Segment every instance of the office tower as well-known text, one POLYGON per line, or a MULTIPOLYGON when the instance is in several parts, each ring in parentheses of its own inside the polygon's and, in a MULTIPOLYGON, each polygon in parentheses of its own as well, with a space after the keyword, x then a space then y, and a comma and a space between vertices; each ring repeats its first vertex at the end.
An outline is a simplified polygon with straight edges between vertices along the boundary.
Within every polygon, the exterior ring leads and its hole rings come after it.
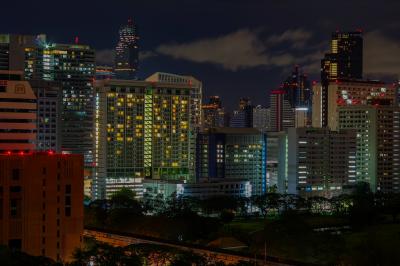
POLYGON ((93 140, 92 132, 93 124, 93 82, 95 71, 95 60, 94 51, 88 45, 72 44, 53 44, 43 43, 36 47, 29 47, 25 49, 26 53, 25 77, 29 80, 39 80, 54 81, 62 85, 62 115, 61 148, 63 153, 83 154, 86 166, 91 167, 93 160, 92 150, 93 146, 92 142, 93 140))
POLYGON ((53 151, 58 153, 61 152, 61 122, 62 100, 62 90, 61 85, 53 81, 37 80, 30 80, 29 83, 37 98, 37 121, 36 126, 37 130, 36 137, 36 150, 41 151, 53 151))
POLYGON ((328 97, 329 89, 329 83, 338 79, 362 79, 363 69, 363 39, 361 31, 355 32, 338 32, 332 33, 331 46, 330 53, 325 54, 325 56, 321 61, 321 100, 322 104, 321 119, 322 128, 328 126, 328 113, 329 95, 328 97))
POLYGON ((139 37, 137 33, 137 29, 132 19, 128 19, 128 23, 120 27, 119 32, 119 38, 116 46, 115 53, 115 74, 118 79, 127 79, 125 80, 137 79, 137 74, 139 58, 139 52, 138 43, 139 37))
POLYGON ((0 71, 0 149, 0 153, 9 152, 28 152, 35 149, 36 133, 37 108, 35 95, 30 85, 27 81, 22 80, 23 75, 22 72, 10 71, 0 71))
POLYGON ((30 35, 6 34, 0 34, 0 70, 24 71, 25 57, 25 47, 32 47, 36 45, 36 43, 42 39, 45 39, 45 35, 37 35, 39 36, 30 35))
POLYGON ((80 247, 83 230, 83 159, 81 155, 66 155, 47 153, 40 153, 0 155, 0 182, 1 186, 0 201, 2 205, 1 211, 0 244, 7 245, 12 249, 20 250, 34 256, 45 256, 61 262, 67 262, 72 260, 72 254, 76 248, 80 247))
POLYGON ((321 62, 321 81, 327 80, 346 79, 362 79, 363 71, 363 39, 361 31, 353 32, 341 32, 337 31, 337 32, 332 33, 331 43, 330 44, 331 48, 330 53, 326 53, 324 58, 321 62))
MULTIPOLYGON (((338 107, 341 106, 360 105, 367 104, 367 100, 382 99, 392 104, 395 102, 396 96, 395 88, 382 82, 376 81, 348 80, 337 80, 333 82, 329 82, 328 87, 328 105, 324 108, 322 101, 322 106, 315 106, 315 111, 313 115, 314 116, 313 120, 318 120, 319 115, 327 110, 327 125, 331 130, 338 130, 338 107)), ((317 93, 315 97, 319 97, 317 93)), ((321 86, 321 91, 324 89, 321 86)), ((317 83, 315 86, 319 86, 317 83)), ((321 123, 322 127, 323 123, 321 123)))
POLYGON ((259 105, 254 108, 253 109, 253 127, 256 128, 262 132, 264 132, 268 131, 270 123, 270 109, 262 107, 263 106, 259 105))
POLYGON ((207 179, 211 180, 224 178, 233 179, 242 179, 250 181, 253 195, 260 195, 266 192, 266 135, 253 128, 214 128, 202 133, 198 134, 197 140, 196 163, 196 174, 197 180, 203 179, 207 179))
POLYGON ((105 66, 96 66, 95 75, 95 79, 98 80, 109 79, 113 79, 115 78, 115 74, 114 69, 113 67, 105 66))
POLYGON ((287 177, 287 155, 288 151, 287 148, 287 132, 268 132, 267 135, 266 147, 267 151, 267 158, 266 167, 267 171, 266 182, 267 191, 276 189, 280 193, 286 193, 287 185, 286 181, 287 177))
POLYGON ((400 108, 388 105, 381 101, 376 100, 371 102, 371 105, 343 106, 338 109, 338 127, 341 129, 353 129, 357 131, 356 177, 358 181, 370 182, 371 191, 394 192, 400 192, 400 153, 399 149, 400 141, 400 108))
POLYGON ((301 73, 298 66, 295 67, 291 74, 285 81, 282 85, 282 89, 286 91, 287 98, 293 109, 294 108, 307 108, 311 110, 312 96, 312 92, 311 85, 306 74, 305 73, 301 73))
POLYGON ((325 128, 292 128, 288 130, 288 193, 296 193, 304 197, 320 196, 329 197, 335 196, 349 191, 350 187, 356 183, 356 132, 353 130, 331 131, 325 128))
POLYGON ((239 102, 239 109, 234 111, 232 116, 230 120, 230 127, 239 128, 249 128, 253 127, 253 110, 254 106, 250 104, 252 103, 251 102, 249 98, 241 98, 239 102))
POLYGON ((139 197, 142 192, 142 180, 146 178, 168 180, 184 180, 189 181, 194 179, 194 161, 192 153, 195 149, 195 127, 192 123, 198 119, 192 117, 191 103, 193 86, 188 83, 166 83, 143 81, 109 80, 96 81, 95 112, 95 162, 94 185, 94 198, 104 198, 107 191, 106 182, 111 179, 128 180, 139 197))
POLYGON ((287 98, 287 94, 285 90, 280 89, 278 90, 272 90, 270 97, 270 122, 269 131, 283 131, 288 128, 295 127, 296 122, 295 115, 295 109, 291 105, 287 98))
POLYGON ((202 125, 203 129, 219 127, 224 127, 225 112, 223 107, 222 106, 222 102, 219 96, 212 96, 208 98, 208 102, 207 103, 202 105, 202 125))

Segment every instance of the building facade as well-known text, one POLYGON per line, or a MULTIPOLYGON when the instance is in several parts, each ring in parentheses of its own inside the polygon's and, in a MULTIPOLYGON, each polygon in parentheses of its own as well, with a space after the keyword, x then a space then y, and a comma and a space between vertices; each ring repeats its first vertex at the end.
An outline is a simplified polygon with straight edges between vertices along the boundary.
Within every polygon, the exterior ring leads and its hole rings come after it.
POLYGON ((254 108, 253 109, 253 127, 261 131, 261 132, 265 132, 269 130, 270 120, 270 109, 262 107, 262 106, 259 105, 254 108))
POLYGON ((288 96, 285 90, 280 89, 278 90, 272 90, 270 97, 270 122, 269 131, 279 132, 296 126, 296 122, 295 115, 296 115, 295 110, 291 105, 288 99, 288 96))
POLYGON ((321 96, 322 110, 320 110, 322 127, 327 127, 329 123, 328 112, 328 105, 330 104, 329 93, 330 91, 328 87, 330 83, 340 79, 358 79, 358 80, 362 79, 363 71, 363 39, 361 31, 353 32, 337 32, 332 33, 332 36, 330 46, 330 50, 321 61, 321 90, 320 92, 321 96))
POLYGON ((202 128, 205 129, 219 127, 224 127, 225 123, 225 113, 224 109, 222 105, 222 102, 219 96, 212 96, 208 98, 208 102, 202 105, 202 128))
POLYGON ((287 179, 289 193, 298 194, 305 197, 319 196, 330 197, 338 195, 350 190, 356 181, 356 133, 354 130, 332 131, 325 128, 292 128, 288 130, 288 172, 287 179))
MULTIPOLYGON (((94 198, 104 198, 106 189, 106 179, 121 179, 128 178, 140 187, 141 182, 145 178, 168 180, 194 180, 194 164, 193 153, 195 146, 196 127, 192 123, 199 119, 192 117, 192 86, 188 84, 179 84, 142 81, 104 80, 96 82, 95 109, 95 151, 94 198)), ((136 193, 140 193, 139 189, 136 193)))
POLYGON ((252 128, 214 128, 198 135, 197 140, 196 163, 196 174, 197 180, 202 180, 206 179, 210 180, 223 178, 234 179, 242 179, 250 181, 253 195, 259 195, 266 192, 266 163, 267 159, 266 148, 266 135, 257 130, 252 128))
POLYGON ((400 108, 388 105, 384 105, 374 104, 375 105, 352 106, 339 107, 339 129, 353 129, 357 131, 356 177, 358 181, 369 182, 372 191, 393 192, 400 192, 400 152, 399 148, 400 142, 400 108))
POLYGON ((45 256, 58 261, 71 261, 74 250, 81 246, 81 238, 83 231, 83 158, 79 155, 67 155, 48 153, 34 153, 22 155, 18 154, 0 155, 0 201, 1 205, 0 218, 0 244, 7 245, 12 249, 20 250, 34 256, 45 256))
POLYGON ((29 83, 37 98, 37 118, 36 151, 48 151, 50 150, 59 153, 61 152, 61 139, 62 121, 61 117, 62 109, 62 92, 61 85, 53 81, 37 80, 30 80, 29 83))
POLYGON ((380 100, 378 101, 385 100, 389 104, 394 104, 396 101, 396 88, 392 85, 377 81, 349 80, 338 80, 328 83, 327 101, 324 101, 322 94, 323 86, 318 83, 314 85, 313 108, 313 126, 324 126, 323 119, 326 118, 325 126, 329 127, 332 130, 338 130, 338 108, 344 106, 354 106, 367 104, 369 101, 380 100))
POLYGON ((85 163, 87 167, 91 167, 93 162, 92 146, 93 138, 92 134, 93 122, 93 83, 95 71, 95 60, 94 51, 88 45, 72 44, 54 44, 43 43, 36 47, 29 47, 25 49, 25 77, 29 80, 39 80, 54 81, 62 85, 62 113, 61 148, 63 153, 80 154, 84 154, 85 163))
POLYGON ((225 196, 239 198, 250 198, 252 194, 252 188, 250 183, 248 180, 232 179, 224 179, 205 180, 201 182, 193 183, 184 183, 180 181, 173 182, 169 181, 149 180, 144 180, 144 197, 151 198, 155 198, 160 197, 165 200, 172 196, 181 197, 188 197, 202 199, 225 196))
POLYGON ((34 47, 38 41, 39 43, 41 39, 46 39, 45 35, 37 35, 39 36, 31 35, 7 34, 0 34, 0 70, 20 71, 24 71, 25 63, 25 47, 34 47))
POLYGON ((27 152, 35 150, 36 146, 37 114, 37 110, 36 97, 30 85, 27 81, 22 80, 23 76, 22 72, 8 71, 0 71, 0 153, 19 152, 27 152))
POLYGON ((132 19, 128 19, 128 23, 120 27, 119 33, 119 37, 115 51, 115 70, 116 78, 121 79, 129 80, 137 78, 137 74, 139 59, 139 50, 138 43, 139 37, 137 33, 137 28, 132 19))

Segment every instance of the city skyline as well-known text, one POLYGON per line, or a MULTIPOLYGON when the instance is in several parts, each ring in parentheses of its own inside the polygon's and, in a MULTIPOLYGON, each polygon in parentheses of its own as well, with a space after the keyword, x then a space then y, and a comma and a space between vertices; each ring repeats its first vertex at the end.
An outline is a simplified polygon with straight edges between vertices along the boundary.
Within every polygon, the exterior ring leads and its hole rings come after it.
POLYGON ((400 49, 397 42, 400 39, 395 11, 400 7, 396 1, 386 1, 386 5, 375 6, 373 1, 353 1, 349 3, 340 1, 330 7, 330 11, 323 12, 323 4, 310 0, 309 4, 284 2, 274 3, 255 1, 249 3, 220 1, 216 2, 193 1, 182 3, 177 7, 178 2, 166 3, 159 1, 114 4, 115 8, 110 9, 98 2, 94 6, 90 3, 79 3, 79 9, 73 11, 69 5, 61 13, 51 12, 45 1, 40 7, 27 3, 29 12, 37 14, 34 20, 27 21, 24 10, 20 10, 20 16, 12 16, 18 6, 12 3, 5 7, 6 13, 1 19, 0 32, 32 34, 46 33, 49 37, 49 41, 59 43, 72 43, 77 35, 80 43, 87 44, 97 50, 97 64, 106 63, 113 64, 112 54, 118 38, 118 29, 131 17, 137 24, 140 38, 141 56, 139 70, 139 78, 143 79, 156 71, 161 71, 182 74, 191 74, 203 81, 206 96, 219 94, 228 110, 233 111, 239 98, 243 96, 250 97, 254 105, 268 105, 267 93, 278 87, 291 71, 295 64, 299 64, 309 75, 311 80, 319 80, 319 61, 329 49, 329 35, 337 29, 344 31, 353 31, 361 28, 364 32, 364 54, 365 78, 383 78, 391 82, 398 78, 400 49), (224 49, 225 43, 235 43, 232 49, 224 49), (340 14, 341 20, 337 20, 336 14, 340 14), (75 18, 70 20, 72 10, 75 18), (96 20, 96 16, 106 18, 96 20), (379 47, 387 47, 383 50, 378 50, 379 47), (359 9, 364 11, 354 13, 359 9), (24 27, 29 23, 30 27, 24 27))

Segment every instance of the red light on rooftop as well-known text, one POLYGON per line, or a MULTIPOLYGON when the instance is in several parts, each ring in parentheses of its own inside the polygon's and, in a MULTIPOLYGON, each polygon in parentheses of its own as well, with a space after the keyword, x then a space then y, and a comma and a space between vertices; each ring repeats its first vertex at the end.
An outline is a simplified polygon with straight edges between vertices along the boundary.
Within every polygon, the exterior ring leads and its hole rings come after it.
POLYGON ((317 81, 314 80, 313 82, 312 80, 312 84, 315 85, 317 84, 317 81))
POLYGON ((21 151, 20 150, 19 155, 24 155, 24 153, 25 152, 21 151))
POLYGON ((77 44, 79 43, 79 38, 80 37, 76 36, 74 41, 76 45, 77 44))
POLYGON ((11 151, 7 151, 6 153, 7 155, 11 155, 11 151))
POLYGON ((50 150, 48 152, 49 155, 54 155, 54 151, 50 150))

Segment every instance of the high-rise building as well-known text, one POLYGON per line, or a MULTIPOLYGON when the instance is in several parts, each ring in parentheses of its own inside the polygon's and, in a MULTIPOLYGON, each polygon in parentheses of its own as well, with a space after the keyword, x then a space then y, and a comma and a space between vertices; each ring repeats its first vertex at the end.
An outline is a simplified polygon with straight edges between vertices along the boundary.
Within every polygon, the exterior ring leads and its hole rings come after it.
POLYGON ((60 262, 71 262, 74 250, 80 246, 83 229, 83 160, 82 155, 69 155, 55 154, 47 153, 14 154, 0 155, 0 200, 1 204, 0 213, 0 245, 7 245, 12 249, 20 250, 34 256, 45 256, 60 262))
POLYGON ((291 105, 287 97, 287 91, 280 89, 278 90, 272 90, 270 97, 270 123, 269 130, 275 132, 279 131, 283 131, 289 128, 295 127, 296 123, 295 114, 295 109, 291 105))
POLYGON ((166 83, 143 81, 111 80, 96 81, 95 106, 95 149, 94 198, 105 198, 107 179, 124 179, 124 183, 130 183, 130 187, 134 187, 139 197, 142 190, 142 180, 146 178, 166 180, 184 180, 189 181, 194 180, 194 156, 196 132, 196 128, 193 122, 199 119, 192 117, 192 95, 193 86, 189 83, 166 83))
POLYGON ((202 125, 203 129, 219 127, 224 127, 225 112, 223 106, 222 107, 222 102, 219 96, 212 96, 208 98, 208 102, 207 103, 202 105, 202 125))
POLYGON ((328 126, 328 122, 329 88, 328 89, 329 83, 338 79, 362 79, 363 69, 363 39, 361 31, 353 32, 338 32, 332 33, 331 46, 330 53, 325 54, 324 58, 321 62, 321 99, 322 109, 320 113, 321 117, 321 123, 322 127, 328 126))
POLYGON ((0 70, 24 71, 25 65, 25 47, 34 47, 38 41, 39 43, 41 39, 45 39, 45 35, 37 35, 39 36, 30 35, 6 34, 0 34, 0 70))
POLYGON ((253 127, 253 110, 254 106, 251 103, 250 99, 248 98, 241 98, 239 102, 239 109, 234 111, 232 116, 230 120, 230 127, 239 128, 249 128, 253 127))
POLYGON ((270 109, 268 108, 263 107, 260 105, 259 105, 253 108, 253 127, 256 128, 262 132, 265 132, 269 130, 270 120, 270 109))
POLYGON ((311 114, 312 90, 311 85, 306 74, 299 71, 299 67, 295 65, 295 67, 291 74, 285 81, 282 85, 282 89, 286 91, 288 101, 291 104, 292 108, 308 108, 311 114))
POLYGON ((62 101, 62 90, 61 85, 53 81, 37 80, 30 80, 29 83, 37 98, 37 127, 36 150, 41 151, 48 151, 50 150, 59 153, 61 152, 61 123, 62 101))
POLYGON ((139 38, 137 32, 137 28, 132 19, 129 19, 127 24, 122 26, 119 30, 119 37, 116 48, 115 57, 115 74, 118 79, 127 79, 125 80, 137 79, 137 74, 139 58, 139 51, 138 42, 139 38))
POLYGON ((338 109, 338 127, 341 129, 353 129, 357 131, 356 177, 358 181, 369 182, 372 191, 393 192, 400 192, 400 108, 380 103, 377 101, 369 105, 343 106, 338 109))
POLYGON ((289 193, 295 193, 305 197, 319 196, 330 197, 349 191, 356 181, 356 132, 353 130, 331 131, 325 128, 292 128, 288 130, 288 167, 287 184, 289 193))
POLYGON ((22 80, 23 76, 22 72, 8 71, 0 71, 0 153, 9 152, 27 152, 35 150, 36 140, 36 132, 37 110, 36 97, 30 85, 27 81, 22 80))
POLYGON ((316 83, 313 88, 314 92, 313 99, 313 126, 320 127, 326 126, 333 130, 338 130, 338 107, 343 106, 367 104, 367 100, 379 99, 387 101, 391 104, 394 104, 396 100, 396 91, 393 85, 386 84, 382 82, 376 81, 350 80, 337 80, 328 83, 327 88, 326 101, 324 100, 323 95, 324 85, 316 83), (324 116, 326 120, 324 125, 324 116))
POLYGON ((93 146, 92 144, 93 138, 92 134, 93 122, 93 83, 95 71, 95 61, 94 50, 87 45, 73 44, 49 44, 45 42, 36 47, 29 47, 25 49, 26 53, 25 77, 30 80, 42 80, 59 82, 62 88, 62 115, 61 148, 63 153, 83 154, 86 166, 91 167, 93 160, 92 150, 93 146))
POLYGON ((192 76, 182 75, 161 72, 157 72, 146 78, 146 81, 151 82, 165 83, 181 85, 185 86, 189 86, 191 88, 190 93, 190 101, 191 119, 192 119, 191 123, 197 133, 201 128, 202 94, 202 82, 192 76))
POLYGON ((266 135, 253 128, 214 128, 202 133, 198 134, 197 141, 196 164, 196 176, 198 180, 203 179, 209 179, 209 180, 225 178, 232 179, 240 179, 250 181, 252 188, 252 195, 259 195, 266 192, 266 163, 267 159, 266 148, 266 135))

